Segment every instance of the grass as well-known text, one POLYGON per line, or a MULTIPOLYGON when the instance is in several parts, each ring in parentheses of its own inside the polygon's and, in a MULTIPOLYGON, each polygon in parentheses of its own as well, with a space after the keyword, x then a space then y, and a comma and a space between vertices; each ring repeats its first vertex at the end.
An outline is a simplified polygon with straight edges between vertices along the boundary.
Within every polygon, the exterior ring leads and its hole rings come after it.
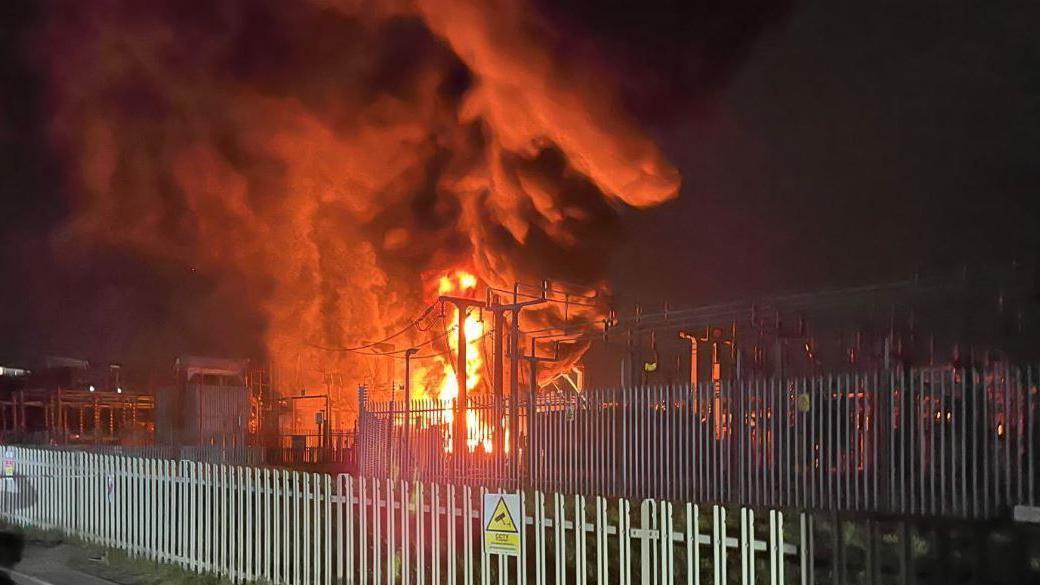
POLYGON ((121 551, 109 551, 105 562, 101 562, 89 560, 90 554, 79 555, 70 564, 73 568, 92 575, 124 585, 158 585, 162 584, 177 585, 218 585, 231 584, 228 580, 212 575, 198 574, 185 571, 173 565, 158 563, 143 559, 130 557, 121 551))

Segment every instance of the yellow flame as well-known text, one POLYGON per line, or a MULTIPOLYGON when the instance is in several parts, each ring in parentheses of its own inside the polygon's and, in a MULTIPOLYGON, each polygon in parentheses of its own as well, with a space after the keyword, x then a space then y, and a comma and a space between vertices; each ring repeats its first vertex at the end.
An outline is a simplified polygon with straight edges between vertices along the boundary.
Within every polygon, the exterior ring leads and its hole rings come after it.
MULTIPOLYGON (((457 327, 459 316, 458 308, 451 308, 446 324, 449 353, 448 357, 437 357, 440 369, 439 384, 434 395, 440 403, 442 422, 451 425, 455 420, 454 403, 459 397, 459 390, 455 367, 459 353, 457 327)), ((484 364, 480 345, 486 330, 478 309, 474 308, 466 312, 463 325, 466 336, 466 345, 464 349, 466 384, 467 391, 473 391, 478 387, 482 379, 484 364)), ((487 423, 482 421, 476 412, 467 409, 466 415, 467 431, 466 443, 471 452, 480 446, 487 452, 492 451, 491 430, 487 423)), ((438 294, 463 294, 475 290, 478 284, 476 276, 463 269, 439 277, 437 283, 438 294)), ((446 439, 445 450, 451 452, 452 440, 446 439)), ((424 370, 423 375, 430 374, 424 370)))

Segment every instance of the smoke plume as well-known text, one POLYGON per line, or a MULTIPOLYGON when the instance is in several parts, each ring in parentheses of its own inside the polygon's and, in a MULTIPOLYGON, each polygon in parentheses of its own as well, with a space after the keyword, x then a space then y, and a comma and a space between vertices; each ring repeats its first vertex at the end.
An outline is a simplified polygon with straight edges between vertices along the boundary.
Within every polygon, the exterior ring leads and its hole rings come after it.
MULTIPOLYGON (((618 206, 651 207, 677 196, 681 177, 627 111, 615 76, 587 51, 566 52, 566 28, 522 0, 319 0, 291 2, 280 0, 163 1, 99 0, 57 4, 49 12, 44 43, 48 69, 52 139, 68 169, 69 189, 76 194, 72 216, 55 237, 62 252, 72 257, 102 246, 129 249, 159 262, 183 265, 208 276, 264 316, 267 354, 300 387, 319 383, 321 374, 335 371, 358 380, 373 376, 373 359, 315 348, 357 345, 381 338, 409 323, 430 302, 430 281, 446 271, 465 268, 486 285, 510 289, 515 281, 567 280, 605 293, 606 262, 618 233, 618 206)), ((563 307, 553 306, 532 314, 533 324, 560 322, 563 307)), ((602 310, 571 311, 569 317, 593 321, 602 310)), ((412 331, 406 341, 421 341, 430 335, 412 331)), ((577 343, 564 361, 570 363, 581 354, 577 343)))

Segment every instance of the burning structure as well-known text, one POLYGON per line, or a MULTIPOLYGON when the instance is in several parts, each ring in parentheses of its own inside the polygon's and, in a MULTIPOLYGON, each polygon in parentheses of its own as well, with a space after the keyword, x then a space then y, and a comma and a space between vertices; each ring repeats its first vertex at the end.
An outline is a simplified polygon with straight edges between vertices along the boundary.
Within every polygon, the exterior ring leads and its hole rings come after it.
MULTIPOLYGON (((375 394, 390 398, 402 373, 385 365, 415 346, 432 350, 414 356, 410 392, 437 399, 453 396, 448 354, 465 354, 473 392, 485 391, 488 364, 475 349, 488 326, 477 317, 463 319, 475 353, 452 346, 451 315, 432 315, 427 309, 432 297, 450 292, 479 297, 488 289, 511 290, 516 282, 537 282, 546 277, 574 282, 587 291, 605 293, 606 264, 617 239, 619 207, 652 207, 677 196, 681 178, 628 110, 628 102, 605 54, 577 41, 565 18, 549 17, 547 6, 514 0, 472 0, 253 2, 139 4, 118 0, 52 11, 45 22, 52 111, 52 138, 67 162, 75 214, 57 236, 59 250, 71 258, 95 249, 124 250, 207 280, 213 299, 234 299, 264 322, 264 348, 273 366, 272 384, 285 395, 322 390, 330 396, 332 425, 349 426, 356 411, 353 388, 361 381, 375 394), (401 330, 392 347, 378 342, 401 330)), ((535 330, 586 322, 604 316, 605 306, 547 303, 524 312, 535 330)), ((547 378, 571 368, 586 346, 574 338, 560 349, 560 361, 542 369, 547 378)), ((754 10, 754 24, 726 41, 744 47, 766 20, 754 10)), ((717 80, 735 59, 729 56, 717 63, 702 59, 703 76, 717 80)))

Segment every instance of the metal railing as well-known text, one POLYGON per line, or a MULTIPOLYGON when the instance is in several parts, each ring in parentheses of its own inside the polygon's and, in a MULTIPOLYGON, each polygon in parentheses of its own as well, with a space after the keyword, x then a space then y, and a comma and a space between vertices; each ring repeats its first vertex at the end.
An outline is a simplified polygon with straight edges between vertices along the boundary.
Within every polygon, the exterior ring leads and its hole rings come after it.
MULTIPOLYGON (((473 396, 469 401, 466 447, 462 458, 455 453, 457 445, 453 435, 455 414, 454 403, 431 400, 411 401, 405 404, 366 402, 359 411, 358 428, 355 440, 359 475, 370 477, 463 483, 516 489, 520 484, 523 450, 508 431, 511 412, 507 401, 496 401, 492 396, 473 396)), ((527 409, 525 403, 517 410, 518 428, 526 428, 527 409)))
POLYGON ((981 370, 924 368, 779 380, 726 381, 689 387, 622 388, 593 391, 570 397, 539 397, 532 414, 527 402, 520 403, 515 421, 516 442, 507 434, 511 422, 509 400, 477 395, 469 402, 467 450, 459 455, 452 447, 453 405, 436 402, 412 403, 404 408, 387 404, 363 403, 359 423, 358 453, 361 475, 470 483, 513 489, 519 487, 630 498, 674 499, 751 506, 961 518, 1009 517, 1015 505, 1036 506, 1040 497, 1040 434, 1036 431, 1040 399, 1036 369, 1001 365, 981 370))
POLYGON ((38 447, 49 450, 92 453, 108 455, 138 457, 155 459, 186 460, 208 463, 221 463, 239 465, 264 465, 270 457, 264 448, 251 446, 237 447, 228 447, 204 445, 203 446, 193 445, 184 446, 170 445, 126 446, 114 445, 50 445, 38 447))
POLYGON ((530 492, 522 496, 520 558, 493 557, 483 548, 482 488, 405 482, 283 470, 9 447, 5 449, 5 467, 11 462, 14 474, 0 479, 0 516, 22 527, 57 530, 90 543, 127 552, 130 556, 177 565, 188 571, 222 577, 234 583, 255 582, 298 585, 345 583, 455 584, 642 583, 646 585, 711 582, 752 584, 764 577, 771 583, 812 582, 812 519, 804 514, 788 524, 780 511, 766 511, 761 519, 748 507, 738 510, 735 523, 725 508, 654 500, 641 501, 530 492))
POLYGON ((354 472, 356 465, 355 452, 352 433, 349 438, 331 446, 283 447, 271 447, 253 446, 241 447, 157 445, 149 446, 109 446, 51 445, 35 447, 47 450, 94 453, 99 454, 179 461, 184 460, 206 463, 220 463, 233 465, 270 466, 341 472, 354 472))

